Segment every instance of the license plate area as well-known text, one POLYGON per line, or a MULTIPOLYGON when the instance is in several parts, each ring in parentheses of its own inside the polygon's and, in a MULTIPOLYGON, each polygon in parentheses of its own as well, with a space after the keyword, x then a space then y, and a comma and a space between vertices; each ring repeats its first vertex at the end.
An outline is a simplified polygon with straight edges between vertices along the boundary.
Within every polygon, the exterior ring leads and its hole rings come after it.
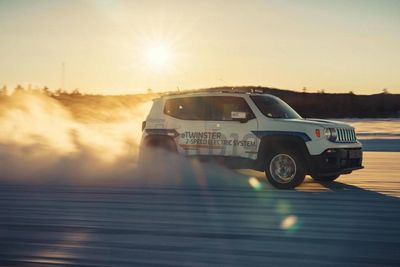
POLYGON ((361 158, 362 156, 362 151, 360 150, 350 150, 348 151, 349 159, 361 158))

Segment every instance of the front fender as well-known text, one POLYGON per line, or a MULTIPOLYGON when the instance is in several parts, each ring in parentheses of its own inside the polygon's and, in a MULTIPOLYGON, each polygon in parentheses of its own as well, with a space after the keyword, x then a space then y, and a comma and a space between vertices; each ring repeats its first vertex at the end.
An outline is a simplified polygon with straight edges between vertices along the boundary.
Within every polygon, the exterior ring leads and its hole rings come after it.
POLYGON ((310 156, 306 144, 310 139, 305 133, 298 134, 291 132, 277 132, 273 133, 269 132, 269 133, 265 135, 261 135, 260 133, 254 134, 261 139, 257 155, 256 165, 256 169, 261 171, 265 171, 266 162, 267 158, 273 153, 280 149, 294 149, 300 153, 303 157, 308 171, 311 163, 310 156))

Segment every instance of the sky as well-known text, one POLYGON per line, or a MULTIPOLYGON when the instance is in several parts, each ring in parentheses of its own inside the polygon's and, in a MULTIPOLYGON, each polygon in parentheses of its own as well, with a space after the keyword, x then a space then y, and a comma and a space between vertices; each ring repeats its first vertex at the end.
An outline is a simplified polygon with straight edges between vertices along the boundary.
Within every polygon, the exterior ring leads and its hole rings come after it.
POLYGON ((400 0, 312 0, 190 1, 117 0, 81 1, 40 0, 36 1, 0 0, 0 86, 6 85, 11 88, 17 85, 46 86, 54 90, 61 88, 68 90, 78 88, 83 92, 105 94, 127 94, 141 92, 151 89, 157 91, 193 89, 220 86, 263 86, 301 91, 305 86, 310 93, 320 90, 331 93, 352 91, 358 94, 380 93, 385 88, 391 93, 400 93, 400 0))

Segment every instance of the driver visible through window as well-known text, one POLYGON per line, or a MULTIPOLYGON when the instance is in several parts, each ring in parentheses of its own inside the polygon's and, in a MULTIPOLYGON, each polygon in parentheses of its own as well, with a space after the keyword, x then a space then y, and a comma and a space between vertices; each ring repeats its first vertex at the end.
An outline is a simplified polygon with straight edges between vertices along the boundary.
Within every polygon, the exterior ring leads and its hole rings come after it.
POLYGON ((295 111, 287 104, 283 101, 278 98, 276 98, 268 96, 259 96, 255 95, 257 96, 251 96, 251 98, 254 102, 260 111, 266 116, 272 118, 296 119, 301 119, 301 116, 295 111))

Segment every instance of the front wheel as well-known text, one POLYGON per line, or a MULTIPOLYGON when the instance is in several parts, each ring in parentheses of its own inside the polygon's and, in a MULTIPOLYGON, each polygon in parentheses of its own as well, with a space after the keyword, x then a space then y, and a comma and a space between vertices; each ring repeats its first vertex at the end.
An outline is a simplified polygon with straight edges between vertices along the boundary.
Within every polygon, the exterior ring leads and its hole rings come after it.
POLYGON ((292 189, 298 186, 304 181, 306 173, 306 169, 303 161, 298 153, 294 151, 286 150, 281 150, 272 154, 267 158, 267 165, 265 170, 266 176, 269 182, 275 187, 281 189, 292 189))
POLYGON ((312 178, 316 181, 324 182, 328 182, 336 180, 340 175, 331 175, 327 176, 312 176, 312 178))

